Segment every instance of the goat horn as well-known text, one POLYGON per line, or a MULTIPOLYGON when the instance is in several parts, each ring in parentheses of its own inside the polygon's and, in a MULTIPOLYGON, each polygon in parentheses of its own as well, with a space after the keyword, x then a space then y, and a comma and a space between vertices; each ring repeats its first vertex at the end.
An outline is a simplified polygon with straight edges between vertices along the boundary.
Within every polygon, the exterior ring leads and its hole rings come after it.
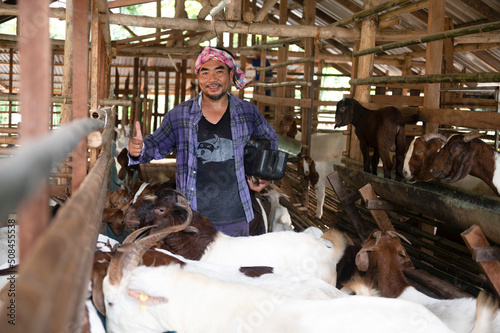
MULTIPOLYGON (((180 199, 177 205, 185 209, 187 213, 187 219, 181 224, 168 227, 151 234, 134 242, 130 239, 135 239, 146 230, 151 228, 151 225, 137 230, 129 236, 130 240, 117 249, 116 253, 112 258, 108 268, 108 272, 109 280, 112 285, 119 285, 120 282, 123 276, 123 272, 138 266, 145 252, 157 242, 163 239, 169 234, 181 231, 187 228, 191 222, 192 218, 192 211, 185 197, 181 194, 178 198, 180 199)), ((189 229, 189 231, 193 231, 193 229, 189 229)))
POLYGON ((464 135, 464 140, 465 142, 469 142, 484 135, 484 133, 480 133, 478 129, 476 129, 469 133, 464 135))
POLYGON ((392 237, 396 238, 398 237, 402 239, 407 242, 407 243, 411 245, 412 244, 406 237, 399 233, 395 231, 388 231, 387 233, 392 237))
POLYGON ((142 228, 136 230, 127 236, 125 240, 122 243, 122 245, 135 242, 137 238, 139 238, 145 231, 150 229, 156 227, 156 225, 149 225, 151 226, 146 226, 142 228))
POLYGON ((187 214, 186 221, 183 223, 187 222, 186 226, 190 224, 193 216, 193 213, 191 208, 185 196, 181 192, 174 190, 175 193, 177 193, 177 202, 176 206, 185 210, 187 214))
POLYGON ((423 139, 424 137, 425 141, 429 141, 433 139, 438 139, 444 143, 447 141, 446 137, 443 135, 439 133, 427 133, 423 135, 423 139))
POLYGON ((382 235, 382 232, 379 230, 378 230, 374 232, 373 235, 375 238, 376 239, 375 246, 379 244, 378 243, 382 235))

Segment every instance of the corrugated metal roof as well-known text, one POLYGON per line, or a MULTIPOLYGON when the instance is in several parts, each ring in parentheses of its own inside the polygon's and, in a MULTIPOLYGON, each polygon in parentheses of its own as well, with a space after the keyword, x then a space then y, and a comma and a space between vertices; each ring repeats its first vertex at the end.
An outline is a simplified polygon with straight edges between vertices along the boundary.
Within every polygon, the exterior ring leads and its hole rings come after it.
MULTIPOLYGON (((472 9, 467 3, 460 0, 446 0, 446 16, 451 19, 455 27, 460 27, 488 22, 500 17, 500 0, 477 0, 472 9), (487 12, 479 12, 485 8, 487 12)), ((454 60, 454 67, 457 72, 483 72, 500 71, 500 47, 478 51, 455 53, 454 60)), ((345 18, 361 10, 363 5, 363 0, 323 0, 316 3, 316 25, 324 26, 345 18)), ((427 23, 428 9, 424 8, 417 12, 400 14, 401 23, 386 29, 404 29, 427 30, 427 23)), ((133 75, 134 58, 130 56, 118 56, 112 60, 111 69, 111 80, 114 85, 115 74, 116 68, 121 78, 119 87, 124 88, 125 77, 133 75)), ((353 40, 338 39, 320 40, 318 44, 324 52, 336 55, 346 54, 350 56, 353 46, 353 40)), ((180 68, 182 61, 174 56, 154 56, 140 59, 142 65, 161 68, 180 68)), ((0 87, 5 93, 9 80, 9 49, 0 50, 0 87)), ((287 2, 292 14, 287 24, 298 25, 303 13, 303 6, 304 0, 291 0, 287 2)), ((64 57, 58 54, 53 57, 54 67, 54 89, 60 89, 62 81, 64 57)), ((375 55, 397 55, 425 49, 425 43, 412 46, 391 50, 375 55)), ((401 75, 401 69, 393 66, 384 65, 377 63, 375 69, 382 73, 389 73, 389 75, 401 75)), ((16 51, 13 57, 14 90, 19 89, 19 58, 16 51)), ((344 73, 349 74, 350 63, 345 63, 338 66, 344 73)), ((154 84, 154 77, 155 73, 150 71, 148 84, 154 84)), ((162 70, 159 73, 160 80, 164 81, 166 71, 162 70)), ((262 7, 263 0, 257 0, 257 6, 262 7)), ((175 78, 175 71, 171 71, 170 77, 175 78)), ((356 23, 351 23, 347 27, 355 27, 356 23)), ((426 60, 423 58, 414 58, 413 60, 426 60)), ((280 13, 274 10, 273 14, 280 13)), ((192 66, 190 61, 187 66, 192 66)))

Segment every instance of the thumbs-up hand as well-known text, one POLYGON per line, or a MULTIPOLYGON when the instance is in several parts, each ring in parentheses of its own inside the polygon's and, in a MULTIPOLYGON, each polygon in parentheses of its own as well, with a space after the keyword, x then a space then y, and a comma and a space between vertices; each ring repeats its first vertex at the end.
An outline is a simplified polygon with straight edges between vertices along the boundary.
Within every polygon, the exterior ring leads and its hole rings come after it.
POLYGON ((138 120, 135 123, 135 128, 136 132, 135 136, 130 139, 129 141, 128 148, 130 156, 137 157, 141 155, 142 151, 143 141, 140 124, 138 120))

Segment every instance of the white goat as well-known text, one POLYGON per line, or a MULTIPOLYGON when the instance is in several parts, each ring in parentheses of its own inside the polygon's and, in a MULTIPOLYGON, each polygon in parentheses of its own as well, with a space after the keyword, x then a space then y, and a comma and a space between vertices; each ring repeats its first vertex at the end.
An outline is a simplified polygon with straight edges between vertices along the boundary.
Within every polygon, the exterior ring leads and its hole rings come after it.
MULTIPOLYGON (((334 332, 346 333, 371 331, 375 333, 406 332, 446 333, 451 332, 439 319, 423 307, 417 304, 400 300, 361 296, 347 296, 329 300, 311 300, 292 297, 241 282, 231 282, 184 269, 185 265, 177 263, 158 267, 136 267, 144 250, 151 244, 127 244, 119 250, 111 260, 108 273, 103 282, 106 308, 108 332, 162 332, 175 330, 182 333, 199 332, 292 332, 334 332)), ((184 226, 174 226, 178 232, 184 226)))
MULTIPOLYGON (((163 242, 171 251, 188 259, 204 261, 226 265, 241 266, 269 266, 289 271, 298 274, 314 276, 334 285, 336 284, 336 266, 345 251, 345 244, 336 244, 332 247, 328 247, 316 237, 310 234, 289 231, 285 232, 271 233, 248 237, 230 237, 216 230, 211 221, 194 210, 191 226, 197 229, 199 233, 191 234, 183 232, 167 235, 163 242)), ((180 206, 179 201, 186 201, 181 194, 171 189, 165 189, 152 196, 143 197, 130 207, 124 219, 129 227, 142 227, 148 225, 157 225, 163 228, 173 225, 178 224, 185 219, 186 211, 191 210, 188 204, 180 206)))
POLYGON ((268 215, 269 231, 275 232, 284 231, 293 231, 291 217, 287 208, 281 205, 279 201, 281 197, 289 198, 289 196, 274 189, 273 189, 262 195, 268 198, 271 204, 270 211, 268 215))
MULTIPOLYGON (((326 134, 319 133, 311 135, 311 141, 310 158, 301 158, 300 161, 304 176, 309 179, 316 192, 317 204, 315 217, 319 219, 323 216, 323 209, 326 193, 326 186, 331 187, 329 182, 326 177, 334 171, 333 164, 341 164, 342 154, 346 147, 346 136, 340 131, 332 133, 326 134)), ((296 135, 296 139, 300 140, 300 133, 296 135)))

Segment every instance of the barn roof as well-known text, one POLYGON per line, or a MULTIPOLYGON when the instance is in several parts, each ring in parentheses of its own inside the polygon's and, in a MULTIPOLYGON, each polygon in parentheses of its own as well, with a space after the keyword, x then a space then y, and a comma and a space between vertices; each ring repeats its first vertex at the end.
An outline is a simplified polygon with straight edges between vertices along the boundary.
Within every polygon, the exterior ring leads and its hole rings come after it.
MULTIPOLYGON (((121 78, 121 87, 123 88, 126 76, 131 76, 134 64, 133 57, 142 57, 141 64, 156 68, 177 70, 183 58, 188 57, 198 51, 197 47, 189 46, 189 38, 184 38, 184 42, 177 43, 175 48, 165 48, 165 41, 155 45, 150 41, 136 42, 113 41, 112 46, 121 45, 112 61, 112 81, 117 68, 121 78), (180 49, 185 49, 180 54, 176 51, 180 49), (130 48, 122 46, 126 43, 130 48)), ((500 31, 495 31, 458 37, 454 39, 454 54, 453 71, 469 73, 490 72, 500 72, 500 31)), ((500 21, 500 2, 496 0, 446 0, 445 16, 449 18, 451 29, 461 28, 500 21)), ((417 34, 425 35, 427 30, 428 12, 428 1, 408 0, 379 13, 389 17, 394 10, 408 6, 420 6, 420 9, 405 12, 393 17, 399 21, 380 31, 391 33, 397 31, 402 36, 407 35, 409 39, 417 34)), ((363 0, 320 0, 316 1, 315 27, 326 27, 362 11, 363 7, 363 0)), ((328 65, 347 75, 351 74, 352 61, 338 58, 352 55, 355 40, 347 38, 317 38, 318 49, 328 65)), ((421 43, 377 53, 374 59, 389 59, 402 62, 405 55, 411 55, 413 63, 422 65, 411 67, 414 74, 425 74, 425 43, 421 43)), ((10 67, 9 62, 9 47, 15 47, 15 37, 0 35, 0 88, 4 93, 8 91, 10 67)), ((55 48, 54 63, 54 89, 59 91, 62 84, 63 60, 63 41, 54 41, 55 48)), ((304 0, 288 0, 288 25, 303 25, 304 0)), ((389 61, 375 61, 374 75, 402 75, 402 68, 389 61)), ((116 0, 107 2, 109 16, 124 4, 141 4, 153 1, 141 0, 116 0)), ((18 65, 19 58, 15 52, 13 56, 12 83, 14 92, 19 88, 18 65)), ((268 23, 277 25, 279 21, 279 1, 269 10, 268 23)), ((359 31, 359 21, 354 21, 343 26, 347 29, 359 31)), ((1 5, 0 14, 4 13, 3 8, 14 8, 16 1, 10 0, 1 5)), ((256 0, 255 5, 250 3, 251 8, 255 7, 254 12, 258 12, 264 4, 264 0, 256 0)), ((9 15, 0 15, 0 24, 15 16, 9 15)), ((65 1, 56 1, 57 7, 65 7, 65 1)), ((267 55, 271 60, 277 56, 271 50, 267 55)), ((300 64, 288 68, 292 71, 301 69, 300 64)), ((172 37, 176 32, 172 31, 171 35, 163 33, 162 38, 172 37)), ((159 72, 160 81, 166 76, 165 72, 159 72)), ((390 43, 390 41, 377 41, 377 45, 390 43)), ((301 51, 303 46, 299 40, 296 44, 301 51)), ((206 0, 199 3, 211 6, 206 0)), ((226 21, 228 27, 235 22, 226 21)), ((382 5, 391 1, 381 1, 382 5)), ((169 12, 163 16, 173 16, 169 12)), ((209 15, 205 20, 211 20, 209 15)))

